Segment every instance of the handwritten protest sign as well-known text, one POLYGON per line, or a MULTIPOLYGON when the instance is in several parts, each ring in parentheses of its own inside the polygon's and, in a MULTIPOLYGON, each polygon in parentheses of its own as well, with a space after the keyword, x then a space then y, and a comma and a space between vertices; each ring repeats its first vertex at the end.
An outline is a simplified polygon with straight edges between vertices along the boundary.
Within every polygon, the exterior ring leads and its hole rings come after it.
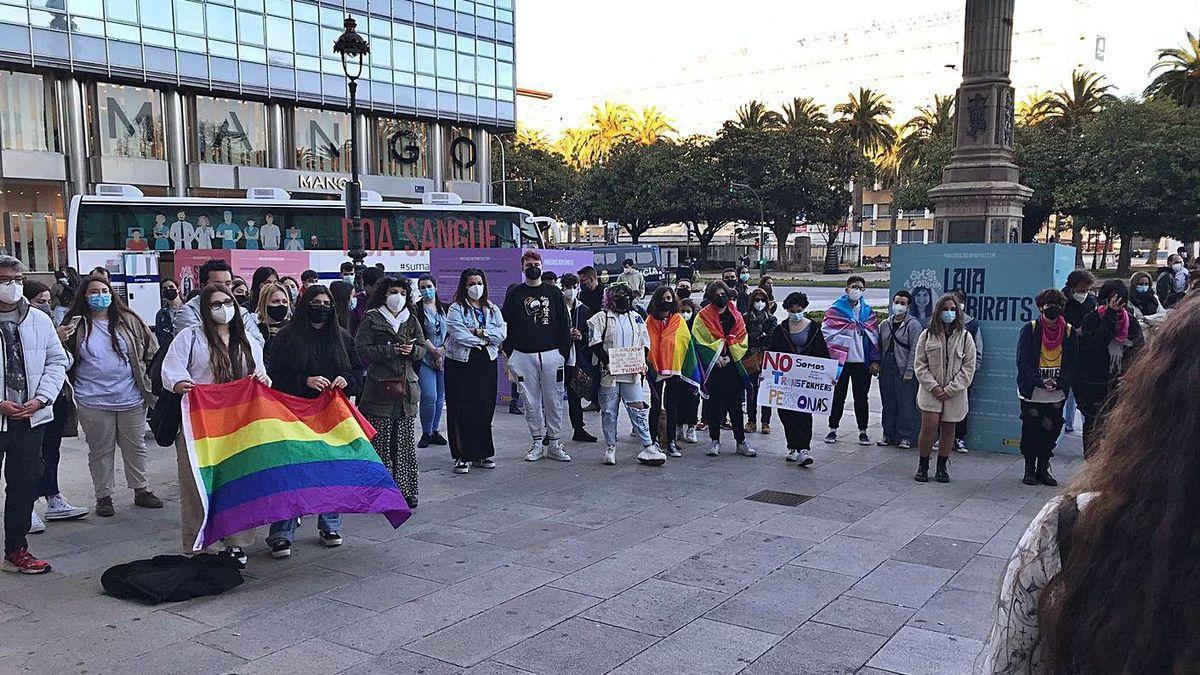
POLYGON ((646 369, 645 351, 643 347, 617 347, 609 350, 609 372, 613 375, 626 375, 643 373, 646 369))
POLYGON ((758 405, 809 413, 828 413, 831 407, 839 363, 835 360, 768 351, 764 353, 758 400, 758 405))

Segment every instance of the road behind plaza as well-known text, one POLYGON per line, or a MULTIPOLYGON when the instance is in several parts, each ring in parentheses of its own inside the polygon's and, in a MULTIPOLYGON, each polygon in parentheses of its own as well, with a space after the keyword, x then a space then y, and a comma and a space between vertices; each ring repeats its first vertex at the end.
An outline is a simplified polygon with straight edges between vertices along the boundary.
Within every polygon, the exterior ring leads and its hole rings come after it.
MULTIPOLYGON (((262 543, 252 548, 244 585, 222 596, 151 608, 102 596, 99 575, 110 565, 178 550, 178 504, 174 449, 151 447, 151 484, 169 503, 160 511, 134 508, 128 491, 117 494, 115 518, 52 523, 47 533, 31 536, 31 550, 53 562, 55 571, 42 577, 0 576, 0 672, 243 673, 685 673, 968 673, 991 623, 999 580, 1016 541, 1053 489, 1022 486, 1020 457, 977 452, 953 457, 950 484, 914 483, 915 451, 817 442, 811 470, 784 463, 783 431, 753 437, 760 457, 745 459, 728 451, 714 460, 692 445, 661 469, 639 466, 623 419, 618 467, 601 466, 601 447, 567 443, 574 462, 522 462, 528 435, 523 419, 500 412, 495 419, 499 468, 454 476, 445 448, 421 450, 421 505, 409 523, 393 532, 382 516, 346 516, 344 547, 326 550, 317 543, 313 518, 305 519, 290 560, 273 561, 262 543), (805 498, 794 507, 747 499, 767 489, 805 498)), ((62 481, 66 496, 84 504, 91 493, 83 444, 69 439, 63 447, 62 481)), ((1069 477, 1078 463, 1079 441, 1071 436, 1055 462, 1059 477, 1069 477)), ((599 415, 592 413, 588 425, 599 434, 599 415)), ((827 425, 816 421, 818 439, 827 425)))

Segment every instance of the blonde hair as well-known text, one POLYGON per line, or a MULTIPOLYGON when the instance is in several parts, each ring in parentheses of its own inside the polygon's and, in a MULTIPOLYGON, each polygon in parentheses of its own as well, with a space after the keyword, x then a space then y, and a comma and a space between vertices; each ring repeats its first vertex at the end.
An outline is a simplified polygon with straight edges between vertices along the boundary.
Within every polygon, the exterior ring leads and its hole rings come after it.
POLYGON ((257 298, 256 313, 260 323, 268 323, 268 318, 266 312, 269 300, 271 295, 276 292, 280 292, 284 295, 289 311, 289 317, 293 310, 291 297, 287 288, 279 282, 268 282, 263 285, 259 292, 259 297, 257 298))

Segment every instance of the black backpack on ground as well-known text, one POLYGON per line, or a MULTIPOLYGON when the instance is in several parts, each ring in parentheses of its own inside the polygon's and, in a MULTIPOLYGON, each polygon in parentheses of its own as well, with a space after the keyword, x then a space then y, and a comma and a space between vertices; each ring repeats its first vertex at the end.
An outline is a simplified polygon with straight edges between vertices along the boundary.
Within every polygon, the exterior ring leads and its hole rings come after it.
POLYGON ((220 594, 241 585, 244 581, 236 560, 228 555, 199 554, 191 557, 180 555, 160 555, 148 560, 139 560, 111 567, 102 574, 101 583, 106 593, 114 597, 156 604, 163 602, 179 602, 203 596, 220 594))

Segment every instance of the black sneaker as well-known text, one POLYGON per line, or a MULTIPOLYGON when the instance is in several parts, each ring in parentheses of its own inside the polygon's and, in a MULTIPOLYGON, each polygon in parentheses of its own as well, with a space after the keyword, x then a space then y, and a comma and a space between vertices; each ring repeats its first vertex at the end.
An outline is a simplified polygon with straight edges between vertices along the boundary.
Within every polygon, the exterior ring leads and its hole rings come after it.
POLYGON ((453 468, 453 472, 457 474, 465 474, 469 473, 469 464, 465 461, 460 460, 455 463, 453 468))
POLYGON ((405 500, 410 510, 418 508, 418 498, 415 496, 411 497, 405 497, 405 500))
POLYGON ((860 445, 866 446, 872 444, 868 436, 866 431, 860 431, 858 437, 858 441, 860 445))
POLYGON ((288 558, 291 554, 291 543, 285 540, 280 540, 271 545, 271 556, 276 559, 288 558))
POLYGON ((430 443, 434 445, 441 445, 443 446, 448 444, 448 441, 438 431, 434 431, 429 437, 430 443))
POLYGON ((492 469, 496 468, 496 463, 493 458, 487 458, 473 463, 476 467, 486 469, 492 469))
POLYGON ((512 403, 509 407, 509 414, 516 415, 524 415, 523 410, 516 405, 512 403))
POLYGON ((597 442, 597 438, 589 433, 584 429, 576 429, 572 437, 572 440, 578 442, 583 442, 592 443, 597 442))
POLYGON ((229 546, 224 549, 224 554, 234 559, 240 569, 244 569, 249 559, 241 547, 229 546))
POLYGON ((835 443, 837 440, 837 430, 834 429, 829 431, 825 438, 825 443, 835 443))
POLYGON ((431 440, 430 436, 426 434, 422 434, 417 444, 417 448, 425 448, 429 447, 431 440))
POLYGON ((326 547, 336 547, 342 545, 343 541, 342 537, 339 532, 330 532, 320 531, 319 536, 326 547))

